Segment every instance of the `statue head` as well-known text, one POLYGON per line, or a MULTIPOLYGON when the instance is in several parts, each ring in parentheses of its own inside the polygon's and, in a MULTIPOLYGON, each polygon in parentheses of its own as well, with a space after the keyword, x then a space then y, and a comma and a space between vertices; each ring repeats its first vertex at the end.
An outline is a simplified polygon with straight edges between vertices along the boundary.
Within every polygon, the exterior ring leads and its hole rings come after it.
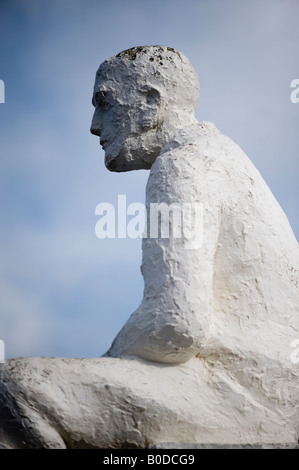
POLYGON ((100 136, 100 142, 105 152, 105 163, 107 168, 112 171, 127 171, 137 169, 149 169, 163 148, 176 133, 196 122, 195 113, 197 107, 199 94, 199 86, 197 76, 188 59, 181 53, 171 48, 162 46, 143 46, 123 51, 102 63, 97 71, 92 102, 95 107, 91 128, 93 134, 100 136))

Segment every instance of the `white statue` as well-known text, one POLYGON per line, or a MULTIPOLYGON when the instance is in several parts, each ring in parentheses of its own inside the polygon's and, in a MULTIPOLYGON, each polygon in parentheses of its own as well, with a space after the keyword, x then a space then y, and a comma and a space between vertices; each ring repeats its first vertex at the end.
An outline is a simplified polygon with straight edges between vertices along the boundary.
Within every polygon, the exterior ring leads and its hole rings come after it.
POLYGON ((179 52, 163 46, 145 46, 127 50, 104 62, 97 72, 93 98, 95 109, 91 132, 100 136, 107 168, 113 171, 126 171, 143 168, 151 169, 146 191, 146 203, 149 210, 152 203, 179 204, 200 204, 203 212, 203 237, 201 245, 187 250, 185 238, 144 238, 142 269, 145 284, 143 301, 117 336, 105 357, 98 359, 31 358, 7 361, 0 386, 0 442, 7 447, 142 447, 161 442, 236 444, 296 444, 298 437, 298 394, 296 390, 298 366, 291 361, 291 344, 298 336, 298 278, 299 256, 298 244, 283 212, 259 173, 237 145, 218 131, 213 124, 195 120, 199 88, 196 75, 188 60, 179 52))
POLYGON ((115 357, 133 355, 161 362, 183 362, 194 356, 205 357, 214 349, 236 356, 242 350, 277 360, 277 354, 288 364, 290 343, 296 336, 294 329, 298 324, 298 294, 296 282, 296 269, 298 265, 298 246, 284 214, 256 169, 236 144, 219 132, 212 123, 197 123, 194 113, 197 107, 199 89, 197 77, 190 63, 179 53, 163 47, 144 47, 126 51, 103 63, 97 73, 93 100, 96 108, 91 129, 92 133, 99 135, 106 154, 106 167, 114 171, 124 171, 141 168, 151 168, 146 195, 147 204, 198 202, 203 205, 203 243, 197 250, 186 250, 184 240, 171 238, 144 238, 142 270, 145 282, 144 297, 141 305, 128 321, 115 340, 107 355, 115 357))

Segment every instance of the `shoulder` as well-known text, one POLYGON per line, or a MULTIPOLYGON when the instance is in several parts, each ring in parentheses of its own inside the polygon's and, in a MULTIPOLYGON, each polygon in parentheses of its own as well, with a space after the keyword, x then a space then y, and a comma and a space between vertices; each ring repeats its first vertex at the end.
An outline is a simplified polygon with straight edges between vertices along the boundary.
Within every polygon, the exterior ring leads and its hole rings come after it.
MULTIPOLYGON (((234 154, 245 155, 239 146, 219 130, 214 123, 207 121, 201 121, 182 130, 169 141, 162 150, 160 156, 164 159, 178 157, 188 154, 193 154, 196 152, 199 156, 203 153, 211 155, 217 155, 218 159, 220 155, 226 153, 226 157, 235 155, 234 154)), ((161 161, 159 158, 156 160, 161 161)))
POLYGON ((160 155, 156 160, 152 167, 152 172, 169 171, 170 168, 176 167, 180 170, 186 170, 188 166, 192 170, 200 171, 204 173, 212 171, 227 173, 228 169, 233 170, 237 167, 250 165, 249 160, 239 146, 217 129, 214 123, 206 121, 202 121, 183 130, 173 137, 163 149, 160 155))

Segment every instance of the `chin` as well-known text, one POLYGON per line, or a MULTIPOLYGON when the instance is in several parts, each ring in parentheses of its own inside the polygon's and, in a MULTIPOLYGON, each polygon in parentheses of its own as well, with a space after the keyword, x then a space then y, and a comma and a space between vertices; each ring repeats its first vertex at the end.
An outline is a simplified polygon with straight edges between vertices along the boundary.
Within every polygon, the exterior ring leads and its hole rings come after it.
POLYGON ((147 170, 151 168, 152 162, 148 162, 141 159, 138 154, 138 158, 126 149, 122 149, 119 153, 109 152, 109 148, 105 153, 105 165, 108 170, 114 172, 124 172, 143 169, 147 169, 147 170))

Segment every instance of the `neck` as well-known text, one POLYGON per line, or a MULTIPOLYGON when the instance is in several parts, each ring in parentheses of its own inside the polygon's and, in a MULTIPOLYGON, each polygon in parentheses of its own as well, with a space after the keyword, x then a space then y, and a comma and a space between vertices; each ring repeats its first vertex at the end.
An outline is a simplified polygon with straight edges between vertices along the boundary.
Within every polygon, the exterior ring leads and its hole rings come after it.
POLYGON ((186 137, 188 135, 191 133, 193 134, 199 126, 200 124, 193 115, 192 119, 187 119, 183 121, 178 122, 175 126, 167 129, 167 139, 165 139, 165 144, 161 150, 160 154, 164 153, 172 148, 179 146, 186 137))
POLYGON ((165 133, 167 136, 169 141, 175 136, 185 129, 186 129, 198 124, 198 120, 196 118, 194 114, 193 114, 188 113, 188 114, 175 115, 176 120, 170 119, 172 120, 165 120, 164 125, 165 133))

